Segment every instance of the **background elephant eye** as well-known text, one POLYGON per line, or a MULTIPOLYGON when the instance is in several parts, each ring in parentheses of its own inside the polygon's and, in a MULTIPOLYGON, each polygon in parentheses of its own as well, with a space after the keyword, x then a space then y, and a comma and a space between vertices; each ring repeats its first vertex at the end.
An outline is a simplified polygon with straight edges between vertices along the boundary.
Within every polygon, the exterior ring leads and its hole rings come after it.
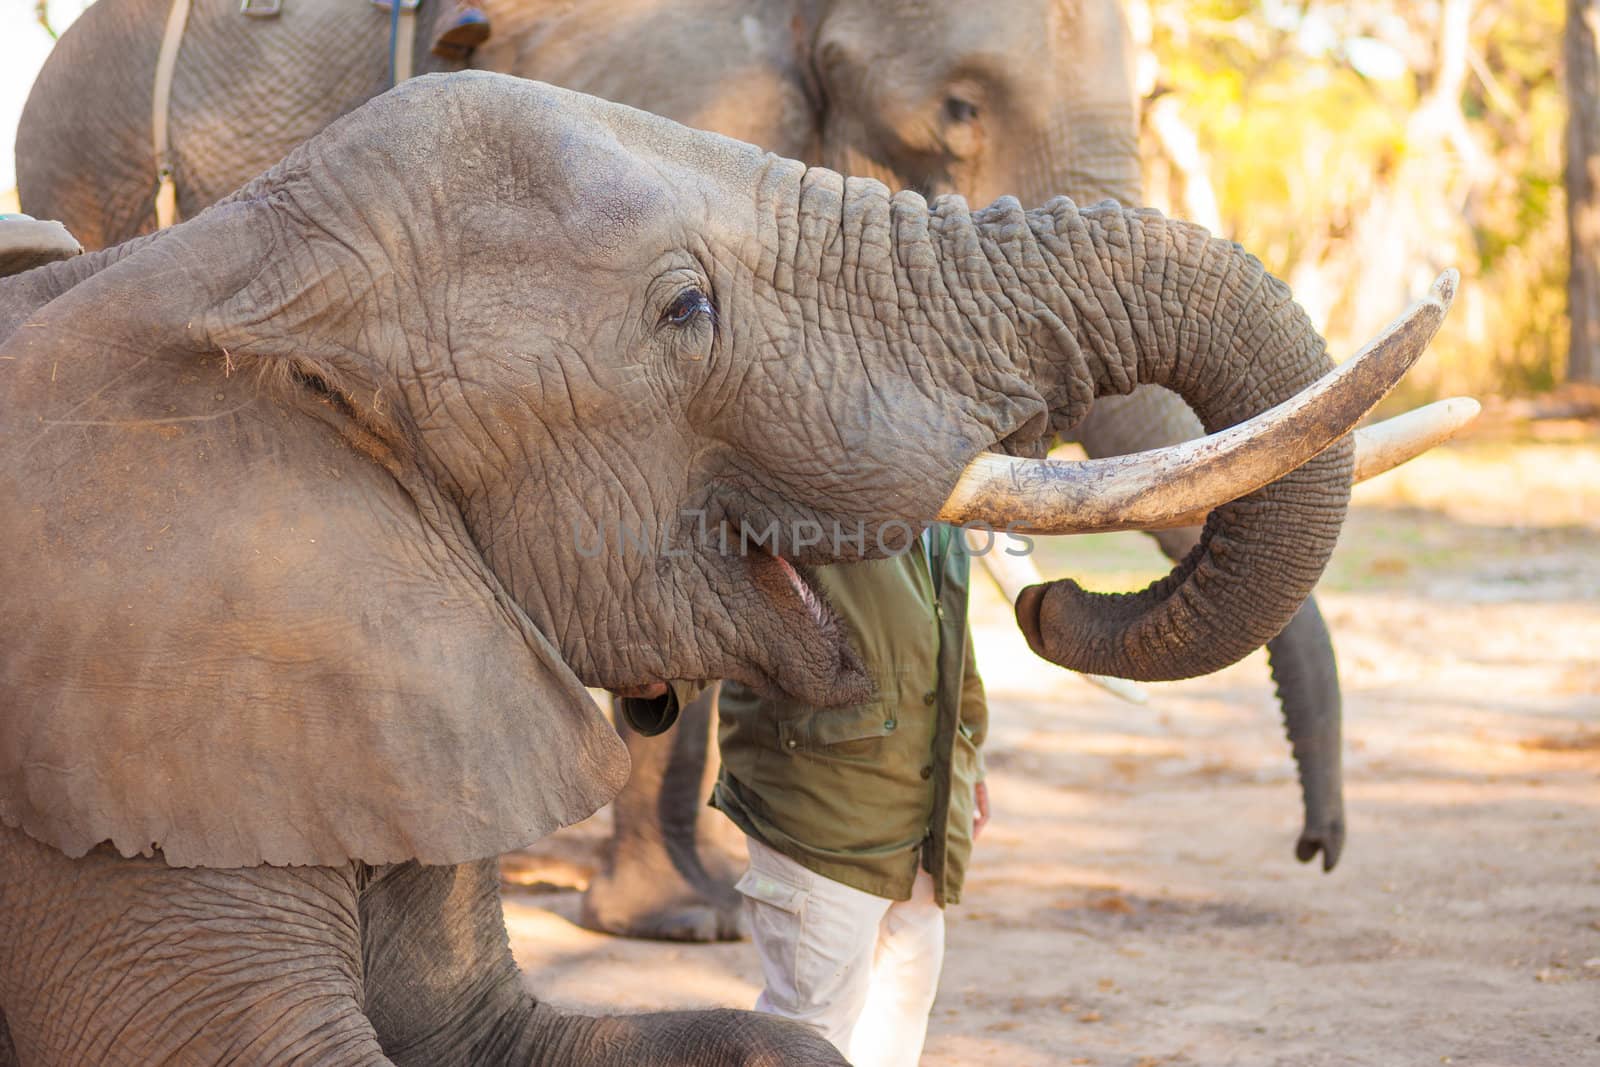
POLYGON ((979 112, 978 106, 970 101, 957 97, 952 96, 947 98, 945 102, 945 112, 952 121, 960 123, 970 122, 977 119, 979 112))
POLYGON ((678 295, 662 314, 662 323, 677 326, 685 326, 699 314, 711 315, 712 308, 708 297, 698 289, 691 288, 684 291, 678 295))

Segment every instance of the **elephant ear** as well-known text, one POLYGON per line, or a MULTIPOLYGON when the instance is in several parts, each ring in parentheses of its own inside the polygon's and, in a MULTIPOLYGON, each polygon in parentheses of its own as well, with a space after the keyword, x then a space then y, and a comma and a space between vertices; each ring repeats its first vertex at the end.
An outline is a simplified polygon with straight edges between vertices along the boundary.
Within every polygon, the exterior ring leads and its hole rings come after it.
POLYGON ((0 819, 75 857, 108 840, 124 855, 160 853, 176 867, 466 861, 513 849, 593 812, 619 790, 627 774, 626 750, 573 674, 501 586, 421 467, 313 369, 273 374, 273 360, 216 350, 218 336, 271 337, 286 317, 299 337, 328 328, 318 295, 337 285, 293 276, 272 236, 280 228, 260 205, 233 205, 209 211, 86 280, 42 308, 0 348, 0 605, 8 626, 0 652, 0 819))

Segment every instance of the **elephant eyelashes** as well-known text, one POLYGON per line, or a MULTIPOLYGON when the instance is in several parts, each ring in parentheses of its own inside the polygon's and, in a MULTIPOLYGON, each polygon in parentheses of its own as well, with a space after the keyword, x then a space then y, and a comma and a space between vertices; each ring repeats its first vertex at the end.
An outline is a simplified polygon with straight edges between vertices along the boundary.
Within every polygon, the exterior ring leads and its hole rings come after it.
POLYGON ((691 288, 680 293, 665 310, 661 317, 662 324, 681 328, 692 324, 698 316, 704 315, 707 319, 714 319, 714 309, 708 297, 700 290, 691 288))
POLYGON ((698 362, 708 356, 715 339, 716 323, 716 310, 711 300, 703 290, 693 285, 677 292, 660 315, 657 329, 666 331, 662 336, 668 346, 681 359, 698 362))

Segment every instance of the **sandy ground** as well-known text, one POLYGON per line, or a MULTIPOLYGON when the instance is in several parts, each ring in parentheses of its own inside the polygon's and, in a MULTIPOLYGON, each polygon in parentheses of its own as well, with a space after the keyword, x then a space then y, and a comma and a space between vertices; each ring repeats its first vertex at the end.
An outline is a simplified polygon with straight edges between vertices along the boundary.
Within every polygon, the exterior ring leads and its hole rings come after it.
MULTIPOLYGON (((1301 805, 1262 654, 1211 678, 1152 687, 1148 706, 1124 704, 1030 656, 996 595, 986 587, 975 605, 975 638, 991 697, 990 777, 996 812, 975 858, 965 903, 950 913, 948 958, 923 1063, 930 1065, 1401 1065, 1446 1063, 1508 1067, 1600 1064, 1600 432, 1575 424, 1541 425, 1538 440, 1480 440, 1433 455, 1358 491, 1358 506, 1319 594, 1335 636, 1346 694, 1348 848, 1332 875, 1292 860, 1301 805)), ((535 991, 579 1008, 750 1005, 759 987, 749 945, 670 945, 612 939, 575 928, 576 891, 508 888, 505 901, 515 948, 535 991)), ((1073 573, 1102 588, 1130 587, 1165 568, 1140 538, 1123 535, 1052 545, 1039 558, 1046 573, 1073 573)), ((554 837, 520 862, 557 886, 581 884, 605 825, 604 815, 554 837)))

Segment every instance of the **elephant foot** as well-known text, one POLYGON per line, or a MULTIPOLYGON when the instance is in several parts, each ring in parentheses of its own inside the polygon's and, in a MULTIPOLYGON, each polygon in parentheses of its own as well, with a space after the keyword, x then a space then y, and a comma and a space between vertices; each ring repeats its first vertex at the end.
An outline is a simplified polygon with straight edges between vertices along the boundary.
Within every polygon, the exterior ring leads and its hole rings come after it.
POLYGON ((607 844, 603 864, 583 897, 579 923, 589 929, 643 939, 699 942, 743 939, 743 904, 733 885, 744 870, 743 836, 728 820, 704 807, 715 775, 715 749, 712 743, 717 688, 711 687, 682 708, 675 729, 665 734, 647 737, 629 728, 620 709, 615 718, 633 764, 633 774, 614 802, 614 832, 607 844))
POLYGON ((674 875, 667 879, 642 872, 598 874, 584 894, 578 923, 589 929, 621 936, 655 940, 701 942, 742 940, 746 935, 741 901, 729 886, 708 887, 711 892, 702 892, 674 875), (676 891, 669 891, 674 881, 676 891))

